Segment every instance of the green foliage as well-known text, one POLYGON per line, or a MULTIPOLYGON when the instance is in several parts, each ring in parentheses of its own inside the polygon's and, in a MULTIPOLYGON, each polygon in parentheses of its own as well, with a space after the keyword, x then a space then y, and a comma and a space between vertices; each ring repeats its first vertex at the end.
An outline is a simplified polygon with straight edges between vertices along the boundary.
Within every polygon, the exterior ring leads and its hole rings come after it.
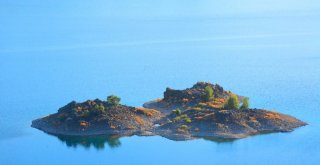
POLYGON ((172 120, 175 122, 181 120, 181 117, 179 116, 176 117, 172 120))
POLYGON ((189 118, 187 114, 183 114, 179 116, 176 116, 173 120, 173 122, 176 122, 182 120, 187 120, 185 119, 189 118))
POLYGON ((208 86, 205 87, 205 100, 208 101, 213 101, 214 100, 213 91, 212 87, 208 85, 208 86))
POLYGON ((114 106, 119 105, 121 98, 117 96, 113 95, 111 95, 107 97, 107 103, 114 106))
POLYGON ((185 130, 189 129, 188 128, 188 126, 186 125, 182 125, 178 128, 185 130))
POLYGON ((173 109, 173 113, 175 113, 177 115, 181 115, 182 111, 178 108, 174 110, 173 109))
POLYGON ((250 104, 249 103, 249 98, 244 98, 244 99, 240 108, 241 109, 248 109, 250 104))
POLYGON ((94 110, 94 111, 96 114, 100 114, 105 113, 105 107, 101 104, 99 105, 95 105, 94 110))
POLYGON ((239 109, 239 104, 238 97, 236 95, 232 95, 228 100, 224 106, 225 109, 239 109))
POLYGON ((185 119, 186 123, 191 123, 192 122, 190 118, 187 118, 185 119))
POLYGON ((189 130, 187 129, 189 129, 187 125, 182 125, 178 128, 177 129, 176 131, 179 132, 185 132, 189 130))

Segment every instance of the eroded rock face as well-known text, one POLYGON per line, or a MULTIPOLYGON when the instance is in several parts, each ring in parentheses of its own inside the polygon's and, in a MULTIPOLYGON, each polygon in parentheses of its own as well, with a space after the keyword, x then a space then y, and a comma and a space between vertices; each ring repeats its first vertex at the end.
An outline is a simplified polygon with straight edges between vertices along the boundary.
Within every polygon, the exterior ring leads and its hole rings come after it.
MULTIPOLYGON (((116 135, 117 137, 135 135, 146 136, 159 135, 174 140, 185 140, 203 137, 217 139, 234 139, 243 138, 254 134, 274 132, 288 132, 296 128, 307 124, 293 117, 278 113, 260 109, 231 109, 227 110, 222 107, 226 101, 233 93, 225 91, 221 86, 203 82, 198 82, 193 87, 182 90, 176 90, 167 88, 164 94, 164 98, 145 103, 143 108, 138 108, 122 105, 110 105, 106 102, 98 99, 94 100, 89 100, 82 103, 77 103, 74 101, 59 109, 57 113, 32 121, 32 127, 39 129, 51 134, 88 136, 86 135, 116 135), (209 101, 204 98, 206 86, 210 86, 213 90, 214 98, 209 101)), ((244 97, 236 95, 240 101, 244 97)))

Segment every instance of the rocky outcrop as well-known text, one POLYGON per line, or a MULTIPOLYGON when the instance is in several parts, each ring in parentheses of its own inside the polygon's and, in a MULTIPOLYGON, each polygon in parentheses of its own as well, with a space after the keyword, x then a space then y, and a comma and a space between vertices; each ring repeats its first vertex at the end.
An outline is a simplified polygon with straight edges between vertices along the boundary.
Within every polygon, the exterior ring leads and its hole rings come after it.
MULTIPOLYGON (((216 84, 215 85, 207 82, 197 82, 193 87, 182 90, 177 90, 169 88, 168 87, 164 93, 164 98, 162 99, 158 99, 153 101, 147 102, 143 105, 143 107, 156 109, 160 111, 165 114, 170 114, 173 110, 178 108, 182 110, 183 111, 196 107, 200 104, 206 103, 209 108, 214 109, 221 109, 223 106, 225 102, 231 95, 236 95, 229 91, 225 91, 220 85, 216 84), (205 92, 205 88, 209 86, 213 89, 213 96, 217 99, 213 102, 208 102, 205 97, 206 93, 205 92)), ((242 96, 237 95, 240 101, 245 97, 242 96)))
MULTIPOLYGON (((32 127, 42 130, 50 134, 59 135, 77 135, 81 136, 94 135, 116 135, 117 137, 135 135, 145 136, 158 135, 174 140, 185 140, 203 137, 213 139, 232 139, 243 138, 255 134, 275 132, 289 132, 298 127, 306 125, 307 124, 293 117, 275 112, 259 109, 225 109, 224 105, 230 96, 237 96, 240 101, 245 97, 236 95, 229 91, 225 91, 220 85, 203 82, 198 82, 193 87, 182 90, 166 89, 163 99, 159 99, 145 103, 143 108, 138 108, 122 105, 112 105, 99 99, 86 101, 82 103, 78 103, 74 101, 59 109, 57 113, 32 121, 32 127), (213 94, 213 98, 209 99, 205 97, 207 87, 211 87, 213 94)), ((70 138, 62 138, 66 141, 70 141, 70 138)), ((89 140, 88 144, 92 143, 89 140)))
POLYGON ((181 104, 195 104, 201 102, 206 102, 205 97, 205 89, 208 85, 209 86, 213 89, 213 93, 215 98, 226 98, 229 96, 229 92, 225 91, 222 87, 218 85, 214 85, 210 83, 204 82, 197 82, 192 88, 188 88, 183 90, 174 90, 176 89, 167 88, 165 92, 164 91, 164 96, 163 101, 168 102, 166 103, 181 104))
POLYGON ((157 134, 175 140, 180 140, 193 139, 201 137, 213 137, 217 139, 235 139, 247 137, 247 136, 261 133, 278 132, 289 132, 298 127, 307 124, 293 117, 270 111, 259 109, 247 109, 243 110, 188 110, 178 115, 174 113, 170 114, 160 127, 157 128, 157 134))
POLYGON ((39 129, 51 134, 76 135, 99 135, 104 134, 117 135, 121 135, 144 134, 144 131, 150 130, 153 126, 155 121, 159 120, 161 117, 161 113, 155 110, 143 108, 136 108, 128 106, 122 105, 117 105, 115 106, 109 105, 105 102, 97 99, 92 101, 91 100, 81 103, 72 102, 63 107, 58 110, 58 113, 53 114, 46 117, 35 120, 32 123, 32 127, 39 129))

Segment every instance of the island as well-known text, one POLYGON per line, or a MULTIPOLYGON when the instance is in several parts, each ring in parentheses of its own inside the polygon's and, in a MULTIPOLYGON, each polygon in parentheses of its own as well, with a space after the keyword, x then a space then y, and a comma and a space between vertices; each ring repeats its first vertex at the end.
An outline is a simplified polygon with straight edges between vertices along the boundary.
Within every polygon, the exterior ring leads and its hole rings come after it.
POLYGON ((151 136, 158 135, 173 140, 189 140, 199 138, 205 138, 215 140, 226 140, 243 138, 252 135, 276 132, 290 132, 294 129, 306 125, 306 123, 291 116, 267 110, 254 108, 250 108, 249 102, 249 98, 235 94, 229 91, 224 90, 220 85, 207 82, 198 82, 190 88, 182 90, 178 90, 167 88, 163 98, 147 102, 141 107, 133 107, 120 104, 120 98, 114 95, 108 96, 106 101, 97 99, 93 100, 88 100, 82 103, 78 103, 73 101, 58 110, 58 112, 45 117, 34 120, 31 126, 45 132, 53 135, 74 136, 93 136, 97 135, 114 136, 118 137, 135 135, 142 136, 151 136))

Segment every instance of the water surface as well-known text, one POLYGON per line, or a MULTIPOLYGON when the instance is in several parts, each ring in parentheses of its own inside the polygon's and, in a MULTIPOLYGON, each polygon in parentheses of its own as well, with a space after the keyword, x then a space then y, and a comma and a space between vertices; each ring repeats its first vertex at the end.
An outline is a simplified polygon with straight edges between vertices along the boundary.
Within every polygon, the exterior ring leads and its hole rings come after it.
POLYGON ((187 1, 136 2, 100 1, 81 2, 75 1, 61 2, 32 0, 27 2, 6 0, 0 2, 0 32, 1 36, 0 45, 0 145, 1 151, 0 164, 121 164, 284 164, 317 164, 320 157, 320 123, 319 119, 320 85, 320 22, 319 12, 320 4, 316 1, 262 1, 258 3, 247 0, 241 4, 235 1, 225 2, 212 2, 204 0, 195 2, 187 1), (111 94, 121 95, 122 103, 133 106, 141 106, 144 102, 161 97, 166 87, 181 89, 192 86, 196 81, 209 81, 220 84, 228 90, 250 97, 252 107, 266 108, 294 116, 310 124, 291 133, 266 134, 229 142, 217 142, 204 139, 178 142, 156 136, 152 137, 94 137, 87 139, 63 137, 58 138, 29 127, 32 120, 45 115, 56 112, 58 108, 73 100, 80 101, 97 98, 104 99, 111 94))

